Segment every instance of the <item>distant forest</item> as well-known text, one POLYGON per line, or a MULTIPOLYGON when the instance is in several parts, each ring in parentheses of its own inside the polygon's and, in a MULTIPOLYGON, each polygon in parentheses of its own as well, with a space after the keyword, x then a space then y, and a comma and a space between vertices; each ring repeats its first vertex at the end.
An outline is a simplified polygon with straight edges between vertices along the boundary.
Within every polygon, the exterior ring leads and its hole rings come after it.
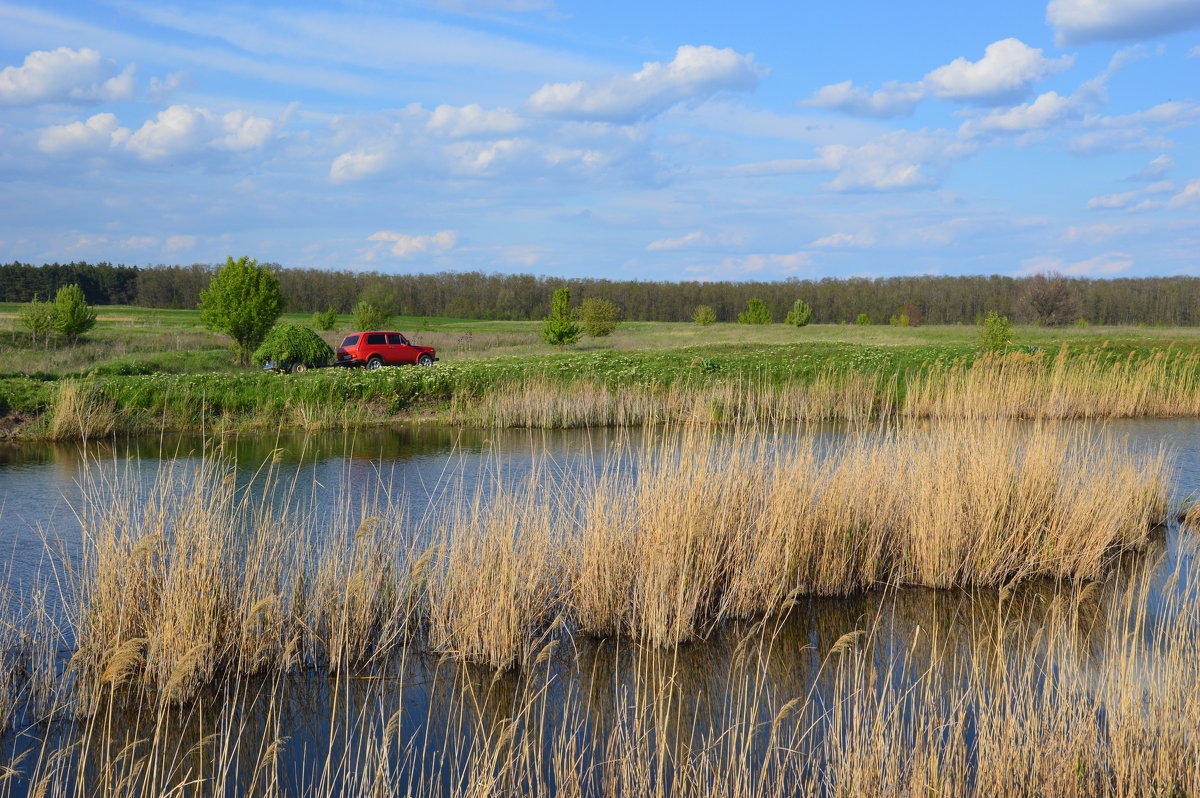
MULTIPOLYGON (((332 307, 345 314, 362 297, 398 315, 503 320, 528 320, 546 317, 554 289, 569 287, 573 305, 587 298, 609 299, 623 309, 625 320, 687 321, 698 304, 713 306, 719 321, 733 321, 751 297, 763 300, 779 322, 797 298, 812 305, 815 323, 853 322, 861 312, 880 325, 902 311, 925 324, 972 323, 991 309, 1019 320, 1033 318, 1022 299, 1032 278, 997 276, 936 276, 802 280, 763 282, 627 281, 463 272, 391 275, 345 271, 278 268, 278 274, 288 311, 313 312, 332 307)), ((63 285, 78 283, 91 304, 133 304, 157 308, 193 308, 218 266, 210 265, 133 267, 106 263, 57 263, 38 266, 16 262, 0 266, 0 302, 27 302, 35 296, 50 297, 63 285)), ((1181 326, 1200 324, 1200 277, 1154 277, 1110 279, 1068 279, 1067 284, 1077 316, 1095 324, 1138 324, 1181 326)))

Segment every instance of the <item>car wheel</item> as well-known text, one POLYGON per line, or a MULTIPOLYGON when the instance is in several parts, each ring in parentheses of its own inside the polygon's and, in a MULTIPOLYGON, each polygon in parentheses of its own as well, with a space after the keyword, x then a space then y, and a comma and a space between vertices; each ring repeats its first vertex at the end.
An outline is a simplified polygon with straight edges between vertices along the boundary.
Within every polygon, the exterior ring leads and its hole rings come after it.
POLYGON ((305 372, 308 368, 307 364, 301 363, 294 363, 290 368, 290 373, 297 374, 305 372))
POLYGON ((377 356, 373 356, 367 361, 366 368, 370 370, 376 370, 380 368, 384 365, 383 360, 377 356))
POLYGON ((426 367, 432 366, 434 362, 432 357, 428 353, 422 354, 418 357, 417 365, 421 366, 426 367))

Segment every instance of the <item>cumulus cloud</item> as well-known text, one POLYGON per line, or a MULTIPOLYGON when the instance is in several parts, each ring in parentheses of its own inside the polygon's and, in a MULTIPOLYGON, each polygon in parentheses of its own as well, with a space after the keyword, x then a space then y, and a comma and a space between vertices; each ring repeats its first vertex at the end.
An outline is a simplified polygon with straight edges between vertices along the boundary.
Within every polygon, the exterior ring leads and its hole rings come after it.
POLYGON ((812 265, 812 253, 802 251, 793 253, 778 254, 770 253, 758 253, 727 257, 717 265, 698 265, 684 269, 700 281, 721 280, 738 280, 745 276, 763 273, 781 275, 794 274, 812 265))
POLYGON ((1124 41, 1141 39, 1184 30, 1200 26, 1200 5, 1194 0, 1050 0, 1046 12, 1047 22, 1055 29, 1060 46, 1100 41, 1124 41))
POLYGON ((115 62, 101 57, 100 52, 87 48, 76 50, 62 47, 52 51, 35 51, 26 56, 21 67, 9 66, 0 71, 0 105, 14 106, 61 102, 74 103, 91 103, 129 99, 134 93, 134 65, 129 65, 118 73, 115 62))
POLYGON ((1071 99, 1052 91, 1038 96, 1034 101, 1006 109, 998 109, 976 119, 970 120, 963 125, 963 133, 989 132, 1016 133, 1043 130, 1055 126, 1074 113, 1074 104, 1071 99))
POLYGON ((853 115, 884 118, 910 115, 919 102, 929 96, 978 105, 997 105, 1019 101, 1030 94, 1034 83, 1071 65, 1074 59, 1069 55, 1053 59, 1044 57, 1042 50, 1028 46, 1016 38, 1007 38, 988 45, 982 58, 974 62, 962 57, 929 72, 922 81, 914 83, 890 81, 874 92, 848 81, 824 86, 801 105, 834 109, 853 115))
POLYGON ((828 108, 854 115, 881 118, 889 118, 910 115, 927 92, 921 83, 886 82, 880 89, 873 92, 847 81, 825 86, 801 104, 806 106, 828 108))
POLYGON ((1074 62, 1071 56, 1049 59, 1044 57, 1041 49, 1033 48, 1014 38, 1007 38, 988 45, 980 61, 973 62, 961 57, 928 73, 923 82, 934 94, 943 99, 982 104, 998 104, 1015 100, 1028 95, 1035 82, 1069 66, 1074 62))
POLYGON ((1138 112, 1121 115, 1088 117, 1083 126, 1089 130, 1070 140, 1068 145, 1072 151, 1081 154, 1092 154, 1137 149, 1165 149, 1173 146, 1173 142, 1159 133, 1158 129, 1170 129, 1200 122, 1200 104, 1189 101, 1169 101, 1138 112))
POLYGON ((750 55, 740 54, 731 49, 685 45, 678 48, 675 58, 669 63, 647 62, 639 72, 593 83, 581 82, 545 84, 529 98, 528 107, 533 113, 563 118, 628 123, 649 119, 678 104, 705 100, 721 92, 753 90, 762 71, 750 55))
POLYGON ((174 105, 160 112, 135 131, 119 125, 114 114, 97 114, 84 121, 46 127, 39 132, 37 146, 45 154, 61 157, 79 155, 126 154, 146 163, 161 163, 190 160, 217 152, 234 153, 260 149, 273 138, 281 120, 271 120, 243 110, 235 110, 222 115, 188 105, 174 105))
POLYGON ((406 258, 421 254, 442 254, 452 249, 457 243, 458 233, 454 230, 444 230, 430 235, 411 235, 388 231, 380 231, 369 236, 368 241, 385 242, 390 243, 389 251, 397 257, 406 258))

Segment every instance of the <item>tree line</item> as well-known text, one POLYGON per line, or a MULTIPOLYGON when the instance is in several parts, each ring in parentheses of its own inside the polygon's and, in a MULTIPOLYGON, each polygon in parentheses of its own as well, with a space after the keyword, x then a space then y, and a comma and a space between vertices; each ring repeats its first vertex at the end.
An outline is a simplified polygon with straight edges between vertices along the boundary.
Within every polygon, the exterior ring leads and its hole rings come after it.
MULTIPOLYGON (((691 321, 697 305, 712 307, 717 321, 735 321, 751 299, 760 299, 775 321, 782 321, 798 298, 812 308, 812 323, 853 323, 865 314, 870 323, 883 324, 900 315, 925 324, 975 323, 991 310, 1020 321, 1036 321, 1041 276, 939 276, 763 281, 640 281, 458 272, 390 275, 344 270, 290 269, 268 264, 276 271, 287 312, 319 312, 331 308, 347 314, 363 299, 393 315, 508 320, 544 319, 555 291, 567 287, 573 301, 607 300, 621 307, 623 319, 638 321, 691 321)), ((0 301, 19 302, 51 297, 64 285, 78 284, 90 304, 133 304, 158 308, 194 308, 218 269, 218 265, 162 265, 143 267, 79 262, 38 266, 16 262, 0 266, 0 301)), ((1074 318, 1097 324, 1146 324, 1166 326, 1200 325, 1200 278, 1179 276, 1106 279, 1067 278, 1060 283, 1059 307, 1068 309, 1074 318)))

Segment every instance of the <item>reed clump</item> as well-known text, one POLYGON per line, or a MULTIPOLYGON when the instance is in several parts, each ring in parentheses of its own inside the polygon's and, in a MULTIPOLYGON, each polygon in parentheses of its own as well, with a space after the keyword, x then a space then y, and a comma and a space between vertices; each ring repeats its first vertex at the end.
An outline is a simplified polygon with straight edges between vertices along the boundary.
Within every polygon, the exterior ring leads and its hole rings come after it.
POLYGON ((481 480, 472 491, 431 506, 417 521, 390 505, 353 519, 342 513, 331 526, 293 513, 260 484, 238 486, 233 473, 214 461, 169 467, 147 489, 96 485, 83 518, 84 545, 71 596, 73 667, 88 695, 125 684, 148 684, 164 701, 177 702, 230 674, 284 673, 298 666, 343 670, 386 660, 418 639, 426 650, 500 670, 526 665, 567 625, 586 635, 625 637, 660 647, 700 639, 731 618, 763 618, 805 595, 845 595, 880 586, 1001 586, 1032 578, 1080 581, 1103 577, 1121 552, 1140 547, 1166 515, 1168 459, 1163 452, 1136 453, 1106 437, 1062 426, 958 422, 821 439, 762 431, 714 436, 697 426, 674 431, 617 460, 569 470, 536 467, 528 478, 481 480))
POLYGON ((118 416, 116 402, 107 396, 93 384, 78 380, 64 380, 58 385, 46 435, 50 440, 86 440, 106 437, 112 433, 117 426, 118 416))

